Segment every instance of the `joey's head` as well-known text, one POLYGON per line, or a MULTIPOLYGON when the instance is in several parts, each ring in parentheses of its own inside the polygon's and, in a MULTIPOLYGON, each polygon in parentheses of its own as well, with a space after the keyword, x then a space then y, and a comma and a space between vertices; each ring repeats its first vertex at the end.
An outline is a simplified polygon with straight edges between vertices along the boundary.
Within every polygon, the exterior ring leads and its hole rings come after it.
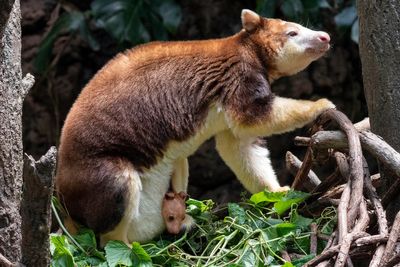
POLYGON ((264 18, 252 11, 244 9, 241 16, 243 28, 243 35, 254 45, 258 48, 259 52, 268 66, 268 74, 272 80, 280 77, 294 74, 306 68, 312 61, 316 60, 325 54, 330 49, 330 37, 326 32, 318 31, 314 31, 295 23, 285 21, 278 19, 270 19, 264 18))
POLYGON ((187 199, 187 194, 183 192, 178 193, 172 192, 167 192, 164 197, 163 201, 162 210, 162 214, 168 233, 173 234, 177 234, 186 229, 183 229, 185 225, 184 224, 186 213, 186 206, 185 202, 187 199))

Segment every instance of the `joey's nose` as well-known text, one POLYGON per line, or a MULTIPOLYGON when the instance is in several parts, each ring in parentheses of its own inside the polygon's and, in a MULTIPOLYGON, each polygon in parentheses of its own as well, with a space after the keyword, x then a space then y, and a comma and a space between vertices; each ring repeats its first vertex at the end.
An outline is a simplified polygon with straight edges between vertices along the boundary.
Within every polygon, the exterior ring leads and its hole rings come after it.
POLYGON ((318 38, 322 43, 329 43, 330 41, 330 37, 327 33, 323 32, 320 32, 318 38))

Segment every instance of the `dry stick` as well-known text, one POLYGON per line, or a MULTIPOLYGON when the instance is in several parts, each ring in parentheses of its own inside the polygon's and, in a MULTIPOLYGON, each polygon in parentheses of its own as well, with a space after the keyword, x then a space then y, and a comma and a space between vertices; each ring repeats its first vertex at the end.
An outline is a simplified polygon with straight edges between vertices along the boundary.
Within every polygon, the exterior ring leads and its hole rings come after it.
MULTIPOLYGON (((363 156, 364 178, 364 186, 367 197, 368 197, 373 205, 377 219, 379 228, 379 234, 382 236, 388 236, 388 226, 385 212, 377 194, 372 184, 368 166, 366 159, 363 156)), ((379 264, 383 255, 386 245, 382 244, 377 247, 369 265, 371 267, 377 267, 379 264)))
POLYGON ((390 232, 388 241, 382 257, 382 259, 379 266, 384 266, 388 263, 391 258, 393 254, 394 248, 400 233, 400 212, 398 212, 393 223, 392 228, 390 232))
POLYGON ((328 110, 323 114, 334 120, 338 123, 340 127, 345 133, 347 137, 349 145, 349 162, 350 168, 351 190, 351 199, 349 207, 349 224, 353 225, 354 221, 357 216, 362 198, 363 192, 363 175, 362 158, 362 154, 361 145, 359 137, 358 132, 354 126, 348 118, 342 113, 336 110, 328 110))
POLYGON ((8 267, 12 267, 17 266, 11 262, 5 257, 0 253, 0 266, 8 267))
MULTIPOLYGON (((287 151, 286 156, 286 166, 287 170, 295 177, 302 165, 302 161, 297 158, 294 154, 289 151, 287 151)), ((308 174, 308 179, 305 179, 304 184, 303 186, 309 191, 311 191, 318 186, 321 182, 317 175, 311 169, 308 174)))
POLYGON ((389 188, 385 194, 383 195, 382 200, 382 205, 385 207, 389 206, 388 205, 394 197, 398 195, 400 188, 400 180, 399 178, 394 181, 394 182, 389 188))
POLYGON ((339 205, 337 210, 338 214, 338 243, 340 244, 342 243, 344 238, 348 233, 348 223, 347 212, 349 204, 350 199, 351 187, 351 181, 349 180, 347 184, 346 184, 341 197, 339 205))
POLYGON ((311 193, 316 194, 316 196, 320 195, 321 193, 325 192, 331 188, 332 187, 338 184, 342 179, 341 179, 339 171, 336 169, 333 173, 323 180, 318 186, 313 189, 311 193))
POLYGON ((310 243, 310 254, 317 254, 317 242, 318 244, 317 233, 318 227, 316 223, 311 223, 310 228, 311 228, 310 243))
POLYGON ((334 154, 335 159, 338 167, 338 169, 342 177, 347 181, 349 180, 350 173, 349 166, 346 155, 340 152, 336 151, 334 154))
POLYGON ((295 177, 292 186, 293 189, 298 190, 303 186, 306 177, 308 177, 309 170, 311 169, 313 152, 311 147, 308 147, 308 148, 305 155, 303 163, 300 168, 295 177))
POLYGON ((390 267, 394 266, 399 263, 400 263, 400 253, 397 254, 391 258, 388 262, 384 267, 390 267))
MULTIPOLYGON (((293 189, 301 189, 302 185, 304 184, 304 180, 308 177, 308 174, 311 168, 312 163, 313 153, 311 146, 309 146, 307 150, 302 164, 294 179, 292 186, 293 189)), ((321 115, 318 118, 316 123, 312 126, 311 130, 311 134, 313 134, 319 130, 321 130, 321 124, 322 126, 328 120, 321 115)), ((328 112, 329 110, 322 113, 324 114, 328 112)))
POLYGON ((378 243, 382 243, 387 242, 388 238, 388 236, 384 236, 379 234, 375 235, 369 236, 358 238, 360 239, 355 240, 355 242, 354 242, 356 246, 364 246, 378 243))
MULTIPOLYGON (((359 135, 362 146, 364 148, 372 155, 385 165, 389 170, 395 174, 400 177, 400 153, 395 150, 380 137, 368 131, 360 131, 359 135)), ((318 149, 333 148, 339 149, 348 147, 348 144, 345 135, 339 131, 319 131, 312 136, 308 141, 301 143, 301 145, 307 146, 311 143, 314 147, 318 149)), ((298 141, 297 144, 300 144, 298 141)))
POLYGON ((340 247, 337 258, 335 263, 335 267, 343 267, 347 261, 348 256, 352 241, 359 235, 363 235, 364 230, 367 228, 369 222, 369 218, 366 204, 364 200, 362 200, 360 204, 360 215, 358 221, 354 227, 352 231, 352 232, 345 236, 340 245, 340 247))
POLYGON ((331 258, 336 255, 339 251, 340 245, 335 245, 324 251, 316 257, 305 264, 304 267, 311 267, 315 266, 319 263, 323 261, 331 258))

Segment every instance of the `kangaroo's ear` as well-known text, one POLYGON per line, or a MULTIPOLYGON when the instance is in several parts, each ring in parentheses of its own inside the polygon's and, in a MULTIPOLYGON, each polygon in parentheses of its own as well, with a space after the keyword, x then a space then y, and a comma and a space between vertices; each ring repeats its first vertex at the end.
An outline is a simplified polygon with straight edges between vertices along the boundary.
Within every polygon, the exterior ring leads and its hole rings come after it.
POLYGON ((252 11, 247 9, 243 9, 241 15, 242 26, 246 31, 250 33, 255 31, 261 24, 261 17, 256 13, 252 11))

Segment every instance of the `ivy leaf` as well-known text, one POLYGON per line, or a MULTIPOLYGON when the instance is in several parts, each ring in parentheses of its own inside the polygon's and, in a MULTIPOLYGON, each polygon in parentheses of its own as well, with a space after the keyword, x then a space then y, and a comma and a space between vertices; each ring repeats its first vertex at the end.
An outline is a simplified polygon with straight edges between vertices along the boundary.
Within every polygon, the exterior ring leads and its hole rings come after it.
POLYGON ((75 263, 73 258, 72 251, 70 251, 71 246, 70 246, 66 237, 67 236, 63 236, 52 234, 50 237, 50 249, 52 257, 51 264, 52 266, 56 267, 74 267, 75 263))
POLYGON ((290 262, 286 262, 280 267, 296 267, 290 262))
POLYGON ((250 199, 250 201, 256 204, 259 204, 264 202, 268 203, 280 201, 286 194, 286 192, 275 192, 263 191, 252 195, 250 199))
POLYGON ((138 242, 133 242, 132 245, 131 254, 133 265, 133 266, 144 267, 149 267, 153 266, 152 263, 150 256, 147 253, 141 246, 138 242))
POLYGON ((310 225, 313 221, 313 219, 307 218, 300 215, 295 210, 291 212, 290 222, 293 223, 299 229, 304 230, 308 229, 310 225))
POLYGON ((246 221, 246 214, 243 208, 238 205, 239 204, 233 203, 228 203, 228 208, 229 216, 233 218, 236 218, 238 224, 244 224, 246 221))
POLYGON ((109 266, 110 267, 115 267, 120 265, 127 266, 134 266, 132 265, 133 263, 131 257, 131 250, 126 244, 121 241, 110 241, 106 244, 105 249, 107 262, 109 266))
POLYGON ((303 192, 299 191, 289 191, 286 196, 285 196, 279 201, 274 204, 274 210, 280 215, 282 214, 289 209, 290 209, 293 204, 297 204, 303 202, 306 198, 310 196, 310 194, 308 193, 303 192))
POLYGON ((247 267, 251 267, 258 266, 259 264, 259 259, 257 256, 260 252, 260 246, 258 241, 253 239, 251 239, 246 242, 245 248, 244 246, 242 254, 240 261, 238 262, 239 266, 247 267))

